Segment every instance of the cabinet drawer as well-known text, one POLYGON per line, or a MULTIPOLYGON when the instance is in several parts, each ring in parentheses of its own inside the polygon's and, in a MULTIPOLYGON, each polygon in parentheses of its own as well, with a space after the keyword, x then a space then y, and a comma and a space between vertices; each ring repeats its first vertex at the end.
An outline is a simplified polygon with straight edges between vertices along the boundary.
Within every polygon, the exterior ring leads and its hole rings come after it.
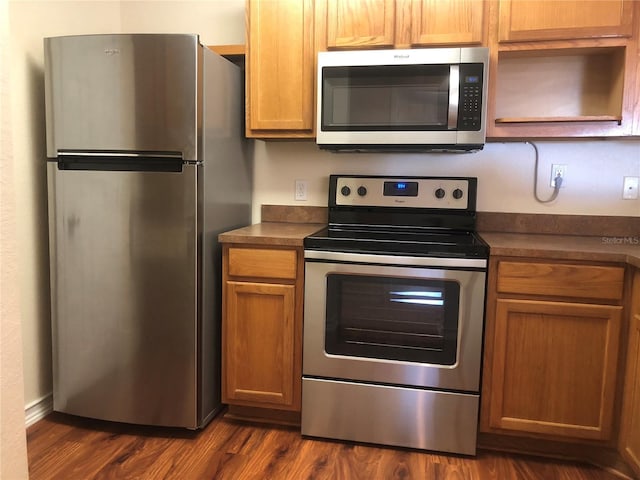
POLYGON ((297 268, 297 256, 295 250, 268 249, 256 248, 229 248, 228 253, 228 274, 232 276, 289 279, 295 279, 297 268))
POLYGON ((497 292, 501 293, 528 294, 552 296, 573 297, 608 300, 620 300, 623 295, 624 269, 620 267, 596 266, 547 263, 501 261, 498 266, 497 292))

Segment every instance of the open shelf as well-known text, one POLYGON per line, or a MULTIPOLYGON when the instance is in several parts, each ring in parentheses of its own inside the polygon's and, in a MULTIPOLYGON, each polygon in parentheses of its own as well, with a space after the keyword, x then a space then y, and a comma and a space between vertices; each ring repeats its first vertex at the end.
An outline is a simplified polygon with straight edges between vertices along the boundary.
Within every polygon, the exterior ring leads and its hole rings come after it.
POLYGON ((567 122, 614 122, 621 123, 623 90, 625 47, 601 47, 595 48, 527 51, 515 50, 499 52, 498 58, 495 119, 496 124, 567 122))
POLYGON ((245 60, 246 50, 245 45, 239 44, 234 44, 232 45, 209 45, 206 47, 224 57, 243 69, 244 69, 245 65, 245 60))

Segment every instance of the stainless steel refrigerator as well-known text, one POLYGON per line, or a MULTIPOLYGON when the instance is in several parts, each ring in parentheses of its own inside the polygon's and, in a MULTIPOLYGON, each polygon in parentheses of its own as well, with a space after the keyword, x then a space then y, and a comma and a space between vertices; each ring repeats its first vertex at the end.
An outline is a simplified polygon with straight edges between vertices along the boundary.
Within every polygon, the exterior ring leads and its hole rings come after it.
POLYGON ((251 162, 247 144, 243 140, 243 82, 241 69, 201 45, 197 35, 167 34, 116 34, 44 38, 53 354, 53 410, 86 417, 138 424, 201 428, 220 410, 220 289, 221 255, 216 236, 223 231, 250 224, 251 206, 251 162))

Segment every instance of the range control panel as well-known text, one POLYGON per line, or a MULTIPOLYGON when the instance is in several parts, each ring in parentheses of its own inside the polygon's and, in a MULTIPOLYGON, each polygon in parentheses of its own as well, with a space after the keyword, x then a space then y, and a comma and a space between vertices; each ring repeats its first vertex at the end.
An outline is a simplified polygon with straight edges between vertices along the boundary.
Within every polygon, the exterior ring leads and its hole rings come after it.
MULTIPOLYGON (((367 176, 331 176, 333 198, 336 206, 402 207, 415 208, 450 209, 467 209, 469 205, 469 195, 475 195, 475 178, 445 177, 389 177, 367 176)), ((475 198, 473 204, 475 208, 475 198)))

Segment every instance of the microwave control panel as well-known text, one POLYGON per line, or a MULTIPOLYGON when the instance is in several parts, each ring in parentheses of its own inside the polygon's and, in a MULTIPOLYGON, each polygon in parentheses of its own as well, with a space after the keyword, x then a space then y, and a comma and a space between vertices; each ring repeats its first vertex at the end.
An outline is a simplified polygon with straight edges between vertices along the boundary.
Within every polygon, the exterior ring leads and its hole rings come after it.
POLYGON ((467 131, 481 130, 482 107, 483 81, 483 64, 461 64, 459 72, 460 78, 460 96, 458 118, 458 130, 467 131))

